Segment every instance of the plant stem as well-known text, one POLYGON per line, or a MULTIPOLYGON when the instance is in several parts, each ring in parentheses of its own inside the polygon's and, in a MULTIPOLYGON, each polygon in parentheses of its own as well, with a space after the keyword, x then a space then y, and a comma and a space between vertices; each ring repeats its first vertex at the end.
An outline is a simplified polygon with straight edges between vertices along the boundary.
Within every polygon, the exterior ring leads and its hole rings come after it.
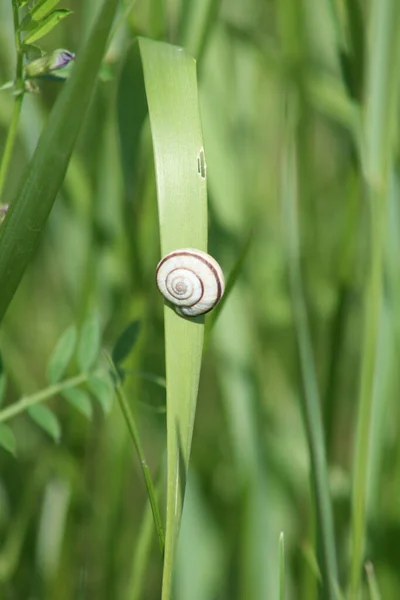
POLYGON ((303 388, 303 410, 311 463, 311 475, 313 479, 317 517, 317 523, 321 548, 321 567, 324 598, 328 600, 336 600, 338 593, 338 577, 332 503, 330 498, 328 471, 321 408, 305 299, 303 289, 300 262, 300 247, 297 205, 298 201, 297 160, 295 140, 295 122, 290 122, 295 119, 294 108, 289 98, 288 113, 287 138, 284 151, 282 181, 282 197, 286 230, 286 240, 288 256, 289 285, 292 303, 303 388))
POLYGON ((12 0, 13 16, 15 36, 15 45, 17 57, 15 83, 17 95, 15 99, 12 117, 5 145, 0 167, 0 200, 3 193, 6 177, 11 159, 14 146, 17 135, 18 127, 24 95, 23 64, 23 54, 19 28, 19 13, 17 0, 12 0))
POLYGON ((163 555, 165 542, 164 533, 159 509, 155 490, 151 476, 150 470, 146 460, 136 424, 131 410, 128 403, 120 382, 117 382, 116 389, 117 398, 122 412, 127 424, 134 445, 139 458, 146 487, 152 511, 160 547, 161 554, 163 555))
POLYGON ((53 396, 54 396, 67 389, 75 387, 87 381, 89 374, 84 373, 48 387, 34 394, 23 397, 18 401, 0 411, 0 422, 3 422, 23 412, 30 407, 48 399, 53 396))

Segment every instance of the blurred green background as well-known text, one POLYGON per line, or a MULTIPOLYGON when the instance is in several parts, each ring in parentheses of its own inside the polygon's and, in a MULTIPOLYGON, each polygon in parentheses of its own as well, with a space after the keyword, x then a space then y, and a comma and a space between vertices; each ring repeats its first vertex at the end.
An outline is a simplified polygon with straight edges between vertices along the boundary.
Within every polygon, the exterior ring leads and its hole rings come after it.
MULTIPOLYGON (((351 123, 355 104, 363 95, 369 2, 226 0, 137 0, 128 16, 120 21, 107 53, 89 113, 39 249, 9 309, 0 334, 0 347, 9 381, 7 403, 45 386, 46 363, 60 333, 71 323, 80 324, 92 309, 101 314, 105 347, 109 348, 130 320, 140 320, 140 336, 126 366, 131 371, 124 386, 135 407, 146 452, 153 474, 162 471, 165 443, 165 389, 152 379, 164 376, 163 306, 153 281, 159 248, 155 178, 149 124, 143 113, 143 86, 132 43, 138 34, 182 45, 197 58, 201 113, 206 151, 209 201, 209 250, 228 275, 251 236, 251 242, 241 273, 211 335, 204 356, 176 576, 175 600, 271 600, 279 597, 279 533, 285 532, 286 599, 312 600, 318 597, 317 535, 310 483, 310 463, 301 410, 302 385, 288 277, 286 227, 282 206, 282 155, 287 97, 296 96, 299 221, 302 275, 324 423, 341 583, 346 586, 351 555, 350 536, 351 472, 362 344, 363 297, 368 265, 369 229, 362 174, 351 123)), ((18 459, 0 451, 0 581, 1 599, 159 599, 162 567, 139 465, 117 404, 107 419, 97 410, 91 424, 57 398, 50 403, 62 425, 62 442, 56 445, 24 415, 12 421, 18 444, 18 459)), ((400 479, 398 342, 399 322, 397 272, 399 208, 395 174, 385 257, 387 267, 379 332, 378 366, 374 395, 368 491, 368 522, 365 558, 373 561, 383 599, 400 598, 400 479)), ((19 136, 2 203, 12 198, 62 83, 42 82, 39 93, 25 96, 19 136)), ((98 8, 99 0, 72 0, 60 4, 75 12, 42 41, 44 49, 78 49, 98 8)), ((12 78, 15 64, 11 1, 0 1, 0 84, 12 78)), ((0 91, 0 153, 14 106, 12 95, 0 91)))

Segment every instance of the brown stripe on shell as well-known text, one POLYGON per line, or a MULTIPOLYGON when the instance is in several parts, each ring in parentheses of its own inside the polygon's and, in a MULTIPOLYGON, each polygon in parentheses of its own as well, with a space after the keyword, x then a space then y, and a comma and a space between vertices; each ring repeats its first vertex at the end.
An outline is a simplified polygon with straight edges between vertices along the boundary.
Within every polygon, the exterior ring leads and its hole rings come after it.
MULTIPOLYGON (((193 270, 186 267, 183 269, 191 272, 196 276, 200 283, 201 289, 201 294, 200 299, 196 301, 191 304, 188 304, 182 305, 186 308, 190 308, 194 306, 199 303, 202 298, 204 294, 204 287, 203 282, 193 270)), ((176 271, 184 268, 182 267, 177 267, 168 273, 168 277, 175 271, 176 271)), ((170 258, 170 254, 169 256, 166 258, 170 258)), ((171 293, 170 291, 171 295, 174 295, 171 293)), ((158 268, 157 271, 158 273, 158 268)))

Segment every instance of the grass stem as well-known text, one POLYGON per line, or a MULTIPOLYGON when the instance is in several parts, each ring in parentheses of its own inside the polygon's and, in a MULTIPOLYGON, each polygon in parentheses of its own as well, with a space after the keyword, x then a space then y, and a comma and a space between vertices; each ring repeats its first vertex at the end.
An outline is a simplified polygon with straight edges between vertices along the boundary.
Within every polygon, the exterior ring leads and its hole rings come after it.
POLYGON ((297 204, 298 200, 297 163, 296 148, 294 140, 295 124, 290 122, 291 117, 290 112, 293 107, 289 104, 289 120, 287 129, 283 163, 282 184, 282 191, 287 250, 288 254, 289 283, 297 341, 303 388, 303 409, 311 462, 311 473, 314 485, 318 526, 321 549, 321 567, 325 598, 332 600, 337 599, 338 583, 337 565, 333 519, 333 513, 329 488, 328 469, 320 401, 306 306, 303 289, 300 265, 300 248, 297 204))
POLYGON ((164 532, 155 489, 148 464, 147 463, 136 423, 124 392, 119 377, 116 387, 116 391, 117 399, 126 422, 133 442, 140 461, 142 472, 147 490, 155 525, 161 553, 162 556, 164 553, 165 541, 164 532))

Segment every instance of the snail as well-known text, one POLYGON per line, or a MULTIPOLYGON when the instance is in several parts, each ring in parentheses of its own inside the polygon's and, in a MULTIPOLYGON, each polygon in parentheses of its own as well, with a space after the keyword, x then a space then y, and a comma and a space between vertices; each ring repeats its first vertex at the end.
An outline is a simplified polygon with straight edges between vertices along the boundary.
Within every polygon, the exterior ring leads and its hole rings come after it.
POLYGON ((192 248, 176 249, 164 256, 157 266, 156 273, 157 286, 165 298, 174 305, 176 310, 181 316, 192 317, 204 314, 213 309, 224 293, 225 283, 222 271, 215 259, 205 252, 192 248))

